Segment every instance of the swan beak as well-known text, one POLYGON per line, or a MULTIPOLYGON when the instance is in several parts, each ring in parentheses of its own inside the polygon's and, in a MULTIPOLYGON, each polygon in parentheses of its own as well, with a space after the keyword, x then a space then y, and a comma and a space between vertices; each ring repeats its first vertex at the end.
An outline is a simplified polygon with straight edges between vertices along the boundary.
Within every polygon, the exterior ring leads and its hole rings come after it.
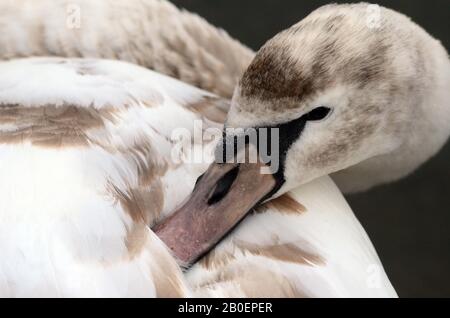
POLYGON ((164 221, 152 229, 170 249, 181 265, 186 267, 192 264, 216 245, 240 220, 269 194, 276 185, 276 181, 272 174, 262 174, 263 163, 212 163, 208 169, 198 180, 192 194, 184 205, 164 221))

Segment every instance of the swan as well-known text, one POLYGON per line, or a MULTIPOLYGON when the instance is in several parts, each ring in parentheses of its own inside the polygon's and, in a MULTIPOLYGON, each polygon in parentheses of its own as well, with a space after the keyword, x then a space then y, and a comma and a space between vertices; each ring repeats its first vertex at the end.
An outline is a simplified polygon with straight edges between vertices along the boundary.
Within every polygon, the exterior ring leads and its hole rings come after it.
MULTIPOLYGON (((126 245, 123 230, 135 221, 126 216, 128 214, 123 209, 130 208, 130 205, 139 206, 140 204, 149 204, 142 200, 142 196, 134 197, 129 201, 126 196, 128 193, 121 188, 124 185, 122 179, 125 174, 139 184, 136 175, 131 174, 146 173, 147 171, 138 165, 142 164, 140 152, 146 150, 148 146, 138 146, 120 139, 134 140, 132 121, 123 121, 132 127, 120 127, 121 133, 125 134, 119 138, 113 138, 117 131, 113 127, 118 119, 110 111, 109 102, 114 101, 126 102, 123 104, 119 103, 121 112, 125 111, 128 118, 150 120, 150 116, 146 117, 143 110, 148 102, 146 101, 149 97, 156 105, 159 102, 165 105, 170 104, 172 110, 167 112, 167 106, 156 114, 154 113, 153 122, 156 125, 156 117, 165 134, 170 129, 171 117, 168 115, 180 112, 180 107, 177 108, 173 99, 183 106, 189 98, 187 96, 196 90, 146 70, 146 76, 140 68, 139 73, 134 65, 122 64, 122 62, 58 59, 41 59, 15 60, 1 64, 5 75, 2 82, 4 85, 2 100, 5 105, 23 107, 28 114, 38 111, 32 117, 38 120, 48 119, 56 116, 57 119, 60 116, 57 112, 62 111, 63 118, 74 110, 76 114, 68 117, 71 119, 64 123, 79 120, 84 117, 81 128, 87 128, 84 125, 92 121, 100 113, 101 121, 107 122, 108 129, 113 129, 108 133, 102 132, 98 127, 88 125, 88 129, 93 129, 93 135, 89 134, 89 142, 85 138, 85 132, 80 135, 78 131, 69 125, 69 132, 65 131, 66 128, 56 126, 66 133, 56 138, 46 128, 39 132, 34 129, 30 130, 26 122, 21 123, 25 126, 20 128, 19 133, 14 134, 15 128, 7 118, 18 118, 14 116, 20 116, 21 111, 11 107, 5 107, 5 122, 2 123, 5 138, 2 153, 8 161, 16 164, 10 167, 4 165, 1 167, 5 175, 23 175, 24 172, 30 173, 24 167, 34 166, 37 163, 43 164, 46 169, 37 169, 32 171, 37 178, 30 178, 30 180, 39 181, 37 184, 42 187, 33 187, 30 184, 28 189, 26 187, 23 190, 32 200, 11 200, 17 197, 19 191, 8 190, 6 181, 1 188, 11 195, 7 201, 1 203, 8 211, 18 211, 18 205, 27 206, 29 211, 39 211, 39 204, 46 203, 44 206, 56 208, 58 202, 52 202, 53 194, 64 192, 66 195, 60 198, 69 198, 73 188, 64 189, 56 187, 58 183, 53 183, 50 177, 54 178, 62 185, 62 180, 68 180, 68 175, 63 173, 58 180, 58 172, 67 171, 62 166, 68 163, 64 157, 47 151, 60 152, 67 143, 70 147, 82 147, 88 143, 90 147, 103 147, 111 143, 112 149, 104 149, 107 152, 115 148, 127 147, 124 144, 132 144, 136 149, 129 149, 130 158, 121 158, 120 151, 117 152, 118 158, 111 158, 116 156, 108 154, 104 157, 105 163, 102 160, 93 161, 94 172, 77 164, 77 157, 82 158, 88 156, 89 152, 78 149, 80 152, 71 157, 70 151, 68 157, 75 160, 69 161, 70 165, 82 169, 70 176, 75 178, 70 180, 77 180, 76 186, 87 185, 95 188, 93 180, 80 180, 79 176, 99 177, 103 181, 107 172, 117 174, 114 181, 119 181, 118 195, 109 201, 102 201, 103 197, 99 201, 106 209, 111 207, 111 201, 116 203, 111 209, 114 210, 117 223, 114 225, 114 220, 106 220, 104 214, 100 213, 97 225, 103 223, 102 221, 110 221, 111 226, 101 226, 102 229, 109 231, 112 228, 118 231, 109 237, 117 240, 117 246, 108 245, 115 241, 101 240, 104 233, 96 235, 91 227, 84 228, 89 218, 77 209, 80 203, 96 204, 94 202, 80 200, 66 201, 64 210, 69 211, 71 208, 77 211, 74 214, 80 217, 79 219, 65 220, 68 229, 65 227, 51 235, 34 231, 35 236, 30 235, 37 240, 19 241, 25 237, 14 233, 33 233, 31 223, 17 224, 17 217, 5 215, 1 218, 7 220, 3 225, 7 234, 2 238, 15 239, 23 244, 21 252, 28 256, 34 254, 25 252, 37 251, 34 255, 37 257, 31 261, 41 262, 39 251, 45 253, 48 268, 45 268, 46 276, 44 278, 53 277, 47 281, 37 279, 36 271, 28 271, 31 279, 28 280, 18 277, 27 271, 18 270, 14 263, 2 263, 1 278, 2 286, 7 286, 2 290, 6 295, 32 294, 33 292, 41 294, 78 295, 81 293, 86 295, 124 295, 124 290, 130 293, 126 295, 152 295, 152 291, 157 294, 155 286, 159 286, 159 295, 166 295, 166 292, 176 290, 175 295, 189 295, 190 293, 183 282, 183 279, 177 266, 174 265, 173 258, 167 253, 152 232, 143 226, 127 239, 134 243, 126 245), (126 258, 124 262, 120 256, 130 245, 133 251, 137 247, 133 245, 138 242, 144 242, 146 248, 142 254, 135 258, 126 258), (62 99, 69 96, 69 103, 74 103, 72 106, 78 105, 76 108, 87 108, 94 112, 83 116, 72 108, 56 109, 56 105, 61 106, 62 99), (107 85, 99 85, 106 90, 100 92, 89 89, 97 85, 91 86, 96 80, 104 80, 109 83, 107 85), (28 162, 16 153, 17 148, 23 148, 22 151, 29 151, 34 159, 39 159, 35 161, 30 158, 28 162), (70 281, 66 275, 68 272, 79 274, 75 277, 83 277, 84 280, 70 281), (53 81, 47 82, 45 88, 37 85, 44 85, 42 78, 36 74, 48 74, 44 77, 48 80, 53 78, 53 81), (167 99, 158 99, 158 93, 149 93, 161 90, 170 102, 166 103, 167 99), (10 283, 12 279, 18 279, 23 285, 15 290, 15 285, 10 283), (95 255, 95 246, 99 246, 105 254, 95 255), (35 68, 35 78, 28 78, 28 73, 35 68), (85 242, 73 242, 74 237, 83 237, 85 242), (39 197, 35 191, 40 188, 45 195, 39 197), (23 86, 16 87, 14 94, 9 95, 19 82, 23 82, 23 86), (142 270, 152 266, 151 274, 142 270), (66 82, 57 81, 56 78, 68 78, 66 82), (55 266, 55 256, 63 256, 58 258, 58 266, 55 266), (117 96, 115 93, 117 88, 124 88, 124 91, 119 91, 117 96), (145 90, 140 85, 151 83, 145 90), (133 84, 125 80, 126 85, 123 82, 125 78, 131 80, 133 78, 133 84), (54 174, 46 175, 46 172, 57 170, 54 174), (141 77, 147 80, 137 80, 134 82, 134 78, 141 77), (95 74, 89 74, 92 70, 100 70, 95 74), (53 87, 61 88, 60 94, 53 87), (108 165, 115 167, 108 172, 108 165), (78 236, 75 234, 82 230, 82 235, 78 236), (94 64, 87 67, 87 72, 84 64, 94 64), (40 241, 46 246, 38 246, 40 241), (149 255, 159 255, 156 259, 149 255), (58 145, 58 151, 55 151, 54 146, 58 145), (27 148, 40 148, 35 151, 27 148), (18 231, 6 231, 13 228, 18 231), (160 281, 156 283, 154 281, 156 277, 160 281), (129 160, 131 163, 126 164, 124 161, 129 160), (10 238, 7 235, 18 235, 10 238), (84 66, 74 67, 72 64, 84 66), (51 103, 56 103, 53 109, 51 103), (69 245, 72 249, 66 250, 69 245), (167 274, 173 270, 173 274, 167 274), (68 241, 61 240, 62 237, 68 241), (77 73, 76 68, 81 72, 77 73), (161 84, 161 81, 168 85, 161 84), (131 102, 126 99, 131 98, 131 102), (38 174, 44 172, 44 175, 38 174)), ((285 227, 280 226, 279 232, 265 239, 270 239, 270 245, 261 245, 266 231, 256 241, 251 241, 245 231, 239 231, 253 224, 252 220, 262 218, 266 214, 257 214, 246 219, 236 231, 249 241, 233 238, 234 233, 214 251, 212 256, 196 265, 186 274, 188 280, 197 283, 197 291, 200 295, 238 295, 240 293, 244 295, 255 295, 256 292, 265 291, 255 283, 258 277, 272 277, 271 282, 281 287, 278 290, 278 295, 359 295, 356 292, 365 289, 368 290, 367 295, 373 295, 376 292, 383 296, 396 295, 383 271, 371 245, 355 218, 351 215, 351 210, 345 204, 333 203, 328 206, 326 198, 329 197, 333 198, 332 193, 337 191, 328 177, 314 178, 316 181, 305 183, 298 189, 290 192, 286 204, 273 202, 274 207, 268 204, 270 218, 264 222, 263 230, 273 224, 275 229, 280 224, 275 216, 290 217, 285 219, 299 226, 296 229, 303 228, 306 230, 312 225, 314 217, 301 226, 292 220, 300 217, 287 213, 295 205, 298 213, 298 202, 302 202, 302 195, 306 203, 308 196, 301 193, 311 191, 311 196, 306 206, 309 213, 301 213, 303 220, 306 215, 315 215, 316 210, 320 210, 321 204, 324 212, 332 210, 332 206, 336 205, 336 210, 346 210, 347 212, 340 214, 338 212, 329 214, 324 213, 322 220, 331 222, 329 224, 340 224, 339 230, 335 230, 328 243, 318 243, 319 247, 329 247, 330 249, 325 249, 330 255, 317 256, 315 248, 320 250, 317 246, 314 248, 314 243, 306 242, 294 236, 295 240, 286 243, 286 236, 282 235, 288 233, 285 227), (378 267, 382 283, 371 291, 367 286, 364 275, 368 267, 361 264, 372 265, 372 269, 378 267), (343 236, 351 239, 348 241, 360 246, 359 253, 352 254, 342 243, 342 250, 336 249, 337 254, 332 253, 335 244, 341 240, 344 241, 343 236), (242 274, 248 274, 252 267, 247 268, 238 265, 239 261, 244 262, 247 266, 253 262, 254 266, 267 262, 266 266, 252 272, 255 279, 248 279, 246 283, 239 279, 242 274), (288 262, 286 254, 301 251, 303 254, 303 263, 288 262), (337 280, 344 271, 351 278, 351 269, 358 268, 358 280, 337 280), (316 285, 323 287, 320 289, 314 289, 314 279, 308 279, 311 275, 321 273, 321 284, 316 285), (314 204, 314 191, 317 199, 317 189, 328 190, 330 195, 324 195, 314 204), (339 260, 355 261, 360 267, 339 266, 339 260), (295 265, 307 270, 301 280, 301 276, 295 276, 295 265), (286 279, 285 273, 291 272, 291 277, 296 277, 290 281, 286 279), (279 269, 274 271, 278 264, 286 265, 283 271, 279 269), (341 284, 345 283, 354 288, 346 290, 341 284), (342 219, 349 221, 341 223, 337 222, 342 219), (346 227, 353 229, 347 233, 346 227), (268 256, 278 256, 278 259, 268 256), (249 258, 254 260, 251 262, 247 260, 249 258), (272 247, 271 250, 263 247, 272 247), (325 268, 321 271, 316 268, 325 268), (347 213, 347 218, 342 215, 347 213), (302 244, 300 248, 296 244, 302 244), (205 284, 205 280, 211 280, 205 284), (313 207, 312 211, 308 205, 313 207), (334 263, 335 267, 329 265, 334 263)), ((170 198, 170 202, 164 204, 163 212, 158 213, 159 218, 163 218, 182 201, 182 198, 190 192, 197 177, 204 170, 197 167, 190 179, 191 183, 187 185, 185 191, 180 194, 178 190, 183 187, 183 179, 189 175, 185 173, 173 176, 171 187, 165 185, 164 190, 175 189, 175 192, 164 197, 170 198)), ((194 106, 195 112, 199 109, 204 111, 206 107, 208 115, 210 108, 206 106, 211 101, 208 97, 208 103, 201 103, 194 106)), ((232 109, 239 109, 237 113, 246 113, 236 106, 236 96, 239 95, 239 87, 233 99, 232 109)), ((333 225, 326 228, 322 233, 322 237, 333 233, 333 225)), ((10 184, 18 186, 12 189, 23 189, 23 179, 10 184)), ((2 246, 8 252, 14 253, 13 249, 16 245, 2 246)), ((52 223, 50 218, 41 223, 44 226, 52 226, 56 224, 45 224, 52 223)), ((81 194, 89 196, 88 191, 84 191, 84 187, 80 187, 77 190, 82 192, 81 194)), ((17 254, 11 254, 10 258, 13 262, 18 260, 17 254)), ((287 189, 295 186, 284 187, 278 194, 287 192, 287 189)), ((196 91, 201 96, 212 96, 208 93, 196 91)), ((160 163, 151 158, 152 167, 160 163)), ((317 229, 325 229, 319 226, 326 222, 317 222, 317 229)), ((190 125, 193 119, 183 112, 185 114, 190 125)), ((30 264, 18 263, 27 269, 30 264)), ((318 236, 306 231, 313 239, 318 236)), ((337 203, 343 197, 334 197, 337 203)), ((168 139, 156 137, 155 139, 159 141, 168 139)), ((276 121, 276 116, 270 119, 270 122, 276 121)), ((222 116, 225 108, 220 106, 222 116)), ((235 117, 241 120, 244 118, 240 115, 235 117)), ((228 117, 227 125, 230 125, 230 116, 228 117)), ((62 222, 68 216, 64 214, 62 222)), ((56 119, 57 125, 62 122, 56 119)), ((13 181, 11 176, 7 181, 13 181)), ((154 130, 153 133, 162 133, 154 130)), ((269 290, 264 290, 271 295, 269 290)), ((202 188, 202 180, 199 183, 202 188)), ((184 165, 182 170, 187 168, 184 165)), ((3 244, 6 240, 2 239, 3 244)))
POLYGON ((205 130, 215 128, 220 132, 228 109, 227 100, 156 72, 122 61, 50 57, 16 59, 0 62, 0 248, 0 297, 180 297, 199 296, 218 297, 256 296, 275 297, 350 296, 395 297, 396 293, 389 281, 370 241, 341 194, 329 177, 320 178, 262 206, 220 245, 202 260, 183 273, 175 258, 149 227, 170 216, 191 192, 197 179, 209 167, 218 139, 188 140, 188 144, 182 143, 181 153, 199 148, 206 158, 199 162, 187 160, 179 161, 175 158, 173 131, 183 129, 195 134, 195 122, 199 121, 205 130))

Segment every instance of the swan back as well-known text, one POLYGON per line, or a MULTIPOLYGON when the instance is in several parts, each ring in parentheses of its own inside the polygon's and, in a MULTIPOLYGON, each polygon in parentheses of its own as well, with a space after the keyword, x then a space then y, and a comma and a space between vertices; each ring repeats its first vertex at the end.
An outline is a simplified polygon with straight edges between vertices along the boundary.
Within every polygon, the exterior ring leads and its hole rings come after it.
POLYGON ((177 8, 169 2, 164 0, 123 1, 118 0, 24 0, 20 1, 1 1, 0 6, 0 25, 3 31, 0 37, 0 59, 35 56, 48 56, 102 58, 124 60, 179 79, 185 82, 225 97, 230 97, 239 78, 252 59, 254 53, 245 46, 232 38, 224 31, 213 26, 197 15, 177 8))

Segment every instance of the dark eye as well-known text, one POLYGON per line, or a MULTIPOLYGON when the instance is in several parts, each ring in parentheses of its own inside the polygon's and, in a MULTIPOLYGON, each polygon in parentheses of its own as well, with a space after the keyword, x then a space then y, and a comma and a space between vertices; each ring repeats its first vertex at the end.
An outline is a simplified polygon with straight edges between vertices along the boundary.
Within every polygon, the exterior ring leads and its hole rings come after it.
POLYGON ((321 106, 323 107, 318 107, 314 109, 305 115, 306 120, 309 121, 316 121, 324 119, 330 112, 331 110, 330 108, 321 106))

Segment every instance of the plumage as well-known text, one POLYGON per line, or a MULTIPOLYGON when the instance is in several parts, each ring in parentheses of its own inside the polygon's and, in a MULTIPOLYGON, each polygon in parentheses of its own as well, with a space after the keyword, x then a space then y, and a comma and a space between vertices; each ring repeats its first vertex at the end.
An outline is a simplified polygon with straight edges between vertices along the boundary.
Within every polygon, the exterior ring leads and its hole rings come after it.
POLYGON ((106 296, 157 295, 159 287, 171 295, 181 295, 185 293, 181 283, 181 272, 147 227, 170 210, 189 192, 199 168, 192 165, 176 165, 169 161, 171 148, 170 133, 173 128, 190 127, 195 119, 202 116, 187 106, 211 95, 182 83, 136 66, 117 61, 69 60, 57 58, 35 58, 0 63, 0 82, 1 91, 0 166, 2 199, 0 204, 2 261, 0 267, 4 282, 0 291, 3 296, 106 296), (153 282, 159 282, 156 290, 153 282))

